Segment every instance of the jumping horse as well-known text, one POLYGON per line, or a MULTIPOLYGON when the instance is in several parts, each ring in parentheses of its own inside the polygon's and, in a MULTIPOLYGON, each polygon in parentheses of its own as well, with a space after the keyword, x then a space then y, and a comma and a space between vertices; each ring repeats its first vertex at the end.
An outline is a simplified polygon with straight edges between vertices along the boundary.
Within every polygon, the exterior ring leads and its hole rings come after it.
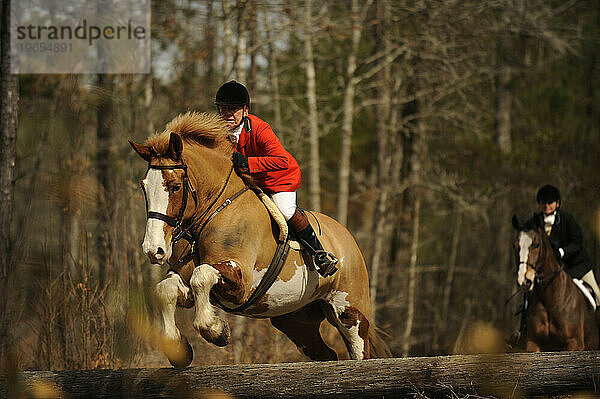
POLYGON ((528 304, 526 308, 526 350, 531 352, 568 350, 572 351, 597 349, 599 345, 598 326, 595 314, 582 293, 558 261, 547 235, 541 227, 529 222, 523 227, 517 217, 513 216, 513 225, 518 232, 514 247, 517 263, 517 283, 528 295, 528 304))
POLYGON ((320 324, 326 318, 339 332, 352 359, 364 359, 389 356, 389 350, 370 320, 369 281, 363 256, 351 234, 339 223, 323 214, 311 211, 309 219, 324 245, 339 258, 338 272, 326 278, 320 277, 306 251, 289 250, 286 261, 272 283, 260 298, 253 294, 258 291, 275 253, 281 257, 279 237, 280 230, 259 198, 248 186, 252 181, 233 172, 231 158, 234 148, 225 124, 217 115, 189 112, 176 117, 166 125, 164 132, 149 138, 143 146, 129 141, 132 147, 149 165, 141 184, 146 199, 147 213, 146 229, 142 247, 152 264, 170 264, 167 277, 158 283, 155 290, 161 308, 164 338, 176 348, 165 353, 174 367, 184 367, 192 363, 193 351, 186 337, 181 334, 175 323, 176 306, 195 307, 193 326, 207 341, 219 346, 230 343, 230 329, 226 322, 215 314, 215 305, 235 314, 256 318, 269 318, 273 326, 284 333, 311 360, 337 360, 337 354, 324 343, 319 331, 320 324))

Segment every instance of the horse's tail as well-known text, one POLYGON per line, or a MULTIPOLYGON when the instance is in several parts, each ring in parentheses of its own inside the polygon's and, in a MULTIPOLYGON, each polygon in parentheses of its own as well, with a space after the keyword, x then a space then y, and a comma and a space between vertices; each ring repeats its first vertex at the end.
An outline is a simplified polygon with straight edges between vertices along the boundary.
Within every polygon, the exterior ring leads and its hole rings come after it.
POLYGON ((375 325, 369 327, 368 335, 369 341, 369 349, 371 358, 389 358, 393 357, 390 348, 384 340, 382 336, 390 336, 375 325))

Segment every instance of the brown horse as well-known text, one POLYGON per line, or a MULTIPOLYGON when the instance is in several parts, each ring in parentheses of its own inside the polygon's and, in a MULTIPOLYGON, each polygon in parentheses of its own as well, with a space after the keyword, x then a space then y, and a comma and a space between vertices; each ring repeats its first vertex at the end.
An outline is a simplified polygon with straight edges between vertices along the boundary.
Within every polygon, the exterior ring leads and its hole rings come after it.
POLYGON ((595 315, 584 296, 557 260, 547 235, 540 226, 521 226, 515 215, 512 222, 518 233, 514 246, 518 265, 517 272, 517 283, 530 297, 526 312, 527 339, 526 350, 531 352, 567 350, 571 351, 597 349, 599 345, 598 326, 595 315))
MULTIPOLYGON (((225 125, 218 116, 189 112, 175 118, 167 124, 164 132, 148 139, 144 146, 130 142, 135 151, 148 163, 148 170, 141 183, 146 199, 148 218, 142 247, 152 263, 172 265, 166 278, 157 284, 156 291, 161 306, 165 336, 171 343, 177 343, 177 350, 166 355, 175 367, 185 367, 192 361, 192 348, 176 327, 174 313, 177 306, 195 307, 194 328, 209 342, 222 346, 230 342, 229 325, 215 314, 214 304, 231 309, 243 304, 252 294, 266 272, 277 248, 279 229, 260 200, 232 170, 231 158, 234 148, 225 125), (190 244, 181 245, 181 238, 186 239, 190 244), (194 246, 192 255, 186 249, 194 246)), ((340 333, 352 359, 365 359, 390 355, 389 351, 370 321, 369 285, 367 271, 362 254, 352 236, 341 224, 323 214, 315 213, 309 219, 317 233, 322 232, 322 244, 339 258, 339 271, 328 278, 320 277, 309 257, 302 251, 291 251, 279 275, 265 295, 252 306, 233 313, 258 318, 270 318, 272 325, 288 336, 305 355, 314 360, 336 360, 338 355, 323 342, 318 329, 325 317, 340 333)))

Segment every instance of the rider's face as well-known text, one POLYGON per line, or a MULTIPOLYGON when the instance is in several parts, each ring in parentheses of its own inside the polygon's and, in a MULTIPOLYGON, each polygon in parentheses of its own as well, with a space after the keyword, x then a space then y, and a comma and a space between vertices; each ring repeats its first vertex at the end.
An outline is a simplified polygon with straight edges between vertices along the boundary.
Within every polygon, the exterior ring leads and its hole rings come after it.
POLYGON ((558 203, 559 202, 555 201, 547 203, 541 202, 540 201, 539 205, 542 212, 546 215, 552 214, 558 207, 558 203))
POLYGON ((228 123, 229 129, 233 129, 237 127, 248 114, 248 107, 244 105, 245 106, 227 105, 219 105, 218 108, 219 113, 223 119, 228 123))

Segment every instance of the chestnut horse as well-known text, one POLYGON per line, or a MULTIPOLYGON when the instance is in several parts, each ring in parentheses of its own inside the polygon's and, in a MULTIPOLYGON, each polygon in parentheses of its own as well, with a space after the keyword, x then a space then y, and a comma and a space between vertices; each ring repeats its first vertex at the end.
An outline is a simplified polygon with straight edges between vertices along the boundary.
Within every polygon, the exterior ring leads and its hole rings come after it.
MULTIPOLYGON (((148 139, 144 146, 129 141, 133 148, 148 164, 148 169, 141 183, 146 199, 148 219, 142 248, 153 264, 169 263, 171 267, 166 278, 157 284, 156 291, 161 308, 165 338, 177 348, 166 356, 175 367, 185 367, 191 363, 193 354, 191 346, 175 325, 175 306, 195 307, 194 327, 207 341, 222 347, 230 342, 230 331, 227 323, 215 314, 215 304, 230 311, 245 302, 253 293, 265 273, 277 249, 279 229, 254 191, 246 190, 246 182, 232 171, 231 157, 234 150, 226 125, 217 115, 188 112, 175 118, 167 124, 164 132, 148 139), (182 261, 182 247, 194 247, 190 262, 182 261), (189 243, 185 245, 172 244, 184 237, 189 243)), ((233 313, 256 318, 270 318, 272 325, 287 335, 305 355, 314 360, 336 360, 337 354, 323 342, 318 328, 325 318, 338 330, 352 359, 365 359, 389 355, 389 350, 370 321, 369 283, 365 262, 359 248, 348 230, 331 218, 316 212, 309 219, 325 247, 339 258, 338 272, 327 278, 320 277, 309 257, 302 251, 291 251, 280 273, 265 295, 252 306, 233 313)))
POLYGON ((517 283, 524 291, 529 293, 529 304, 526 310, 526 319, 527 333, 526 350, 532 352, 569 350, 569 351, 597 349, 599 345, 598 326, 595 314, 583 294, 558 262, 548 237, 540 226, 527 225, 522 227, 515 215, 512 222, 518 233, 514 245, 517 262, 517 283))

